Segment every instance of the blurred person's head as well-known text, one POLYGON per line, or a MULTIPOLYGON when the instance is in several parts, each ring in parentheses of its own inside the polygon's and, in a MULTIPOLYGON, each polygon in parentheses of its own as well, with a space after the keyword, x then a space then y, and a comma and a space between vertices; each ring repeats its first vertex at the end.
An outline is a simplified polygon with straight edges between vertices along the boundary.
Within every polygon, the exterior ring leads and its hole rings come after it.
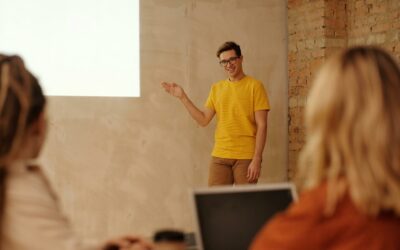
POLYGON ((300 186, 305 189, 314 187, 327 180, 328 188, 327 213, 332 212, 338 200, 346 190, 357 207, 362 211, 368 214, 375 215, 381 211, 390 210, 400 215, 400 71, 399 66, 391 56, 381 49, 374 47, 355 47, 346 50, 330 59, 321 69, 317 75, 308 98, 305 114, 305 121, 307 132, 307 141, 300 158, 299 178, 300 186))
POLYGON ((0 225, 4 208, 7 170, 15 162, 21 160, 29 160, 37 157, 44 141, 46 132, 46 121, 44 111, 46 101, 39 84, 37 80, 25 67, 21 58, 16 56, 7 56, 0 54, 0 225))
POLYGON ((0 166, 5 167, 17 159, 27 159, 36 158, 39 153, 45 137, 45 132, 46 128, 44 112, 46 101, 39 84, 37 80, 25 67, 21 58, 17 56, 6 56, 0 54, 0 149, 0 166))

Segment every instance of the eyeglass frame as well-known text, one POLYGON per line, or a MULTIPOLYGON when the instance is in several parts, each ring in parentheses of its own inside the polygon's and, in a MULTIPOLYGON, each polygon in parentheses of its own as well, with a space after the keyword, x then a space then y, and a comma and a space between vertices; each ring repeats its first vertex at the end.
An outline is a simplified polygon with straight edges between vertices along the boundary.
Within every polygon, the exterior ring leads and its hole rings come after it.
POLYGON ((228 63, 232 64, 236 62, 236 60, 240 59, 240 57, 238 56, 234 56, 236 57, 231 57, 228 59, 227 60, 223 60, 219 61, 219 64, 224 67, 225 67, 229 64, 228 63))

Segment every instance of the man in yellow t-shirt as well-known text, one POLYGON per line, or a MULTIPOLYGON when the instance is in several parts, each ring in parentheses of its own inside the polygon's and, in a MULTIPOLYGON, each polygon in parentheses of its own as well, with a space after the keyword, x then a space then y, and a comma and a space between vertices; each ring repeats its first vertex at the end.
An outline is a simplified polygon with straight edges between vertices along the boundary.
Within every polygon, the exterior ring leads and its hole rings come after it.
POLYGON ((240 46, 233 42, 226 42, 218 49, 217 54, 220 63, 229 77, 212 85, 211 91, 205 104, 205 109, 201 110, 194 105, 179 84, 163 82, 162 85, 168 93, 180 99, 192 117, 200 126, 207 126, 216 113, 217 119, 217 127, 215 133, 215 144, 212 153, 212 158, 209 171, 209 186, 220 185, 256 183, 260 175, 262 156, 266 141, 268 112, 270 108, 267 94, 261 82, 245 74, 242 67, 243 55, 242 57, 240 46))

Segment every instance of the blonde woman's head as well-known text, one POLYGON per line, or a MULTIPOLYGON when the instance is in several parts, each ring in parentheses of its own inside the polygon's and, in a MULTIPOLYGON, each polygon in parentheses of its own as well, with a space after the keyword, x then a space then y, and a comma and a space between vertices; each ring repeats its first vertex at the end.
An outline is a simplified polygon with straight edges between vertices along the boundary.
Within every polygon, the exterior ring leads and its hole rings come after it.
POLYGON ((381 49, 374 47, 355 47, 346 50, 332 58, 322 67, 313 84, 307 103, 305 120, 307 131, 307 142, 302 152, 300 161, 299 178, 300 183, 303 188, 311 188, 325 181, 328 181, 328 207, 334 207, 339 197, 337 189, 339 181, 344 181, 352 199, 361 210, 369 214, 376 214, 382 210, 392 210, 400 215, 400 71, 399 66, 390 55, 381 49))

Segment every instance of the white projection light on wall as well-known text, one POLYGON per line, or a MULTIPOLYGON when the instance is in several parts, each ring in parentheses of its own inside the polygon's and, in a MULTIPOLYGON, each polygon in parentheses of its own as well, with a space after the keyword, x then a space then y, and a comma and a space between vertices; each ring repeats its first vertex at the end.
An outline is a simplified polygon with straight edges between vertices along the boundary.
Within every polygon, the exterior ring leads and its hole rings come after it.
POLYGON ((44 0, 29 1, 25 0, 0 0, 0 53, 18 54, 23 57, 28 67, 39 79, 47 95, 66 96, 100 96, 137 97, 140 93, 139 0, 70 0, 66 1, 44 0))

